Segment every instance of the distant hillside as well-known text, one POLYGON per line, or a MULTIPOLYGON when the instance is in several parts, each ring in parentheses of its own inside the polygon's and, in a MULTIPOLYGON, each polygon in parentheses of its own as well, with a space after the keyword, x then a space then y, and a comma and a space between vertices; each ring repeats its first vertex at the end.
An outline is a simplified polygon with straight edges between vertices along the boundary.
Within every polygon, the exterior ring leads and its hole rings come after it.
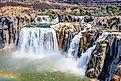
MULTIPOLYGON (((87 4, 90 3, 96 3, 96 5, 103 5, 101 4, 105 5, 109 5, 112 4, 113 5, 120 6, 121 8, 121 0, 0 0, 0 7, 5 6, 31 6, 35 8, 35 9, 40 8, 48 9, 49 7, 49 9, 52 8, 52 7, 57 5, 58 7, 58 5, 61 6, 62 6, 62 4, 58 2, 62 2, 69 3, 67 2, 72 3, 70 2, 74 3, 72 2, 83 3, 87 4)), ((70 6, 75 6, 72 4, 64 4, 70 6)))
POLYGON ((7 6, 18 6, 29 7, 33 7, 35 9, 47 9, 54 8, 52 6, 46 3, 42 2, 38 3, 39 2, 26 3, 22 3, 17 1, 15 2, 6 2, 2 3, 1 1, 0 6, 0 7, 7 6))
POLYGON ((0 0, 0 2, 9 1, 14 1, 25 2, 23 1, 28 2, 43 1, 43 2, 46 1, 57 1, 58 2, 63 1, 67 2, 65 1, 70 2, 77 2, 81 3, 88 2, 86 3, 95 2, 120 2, 121 0, 0 0))
POLYGON ((121 0, 68 0, 66 1, 70 1, 74 2, 72 1, 83 2, 88 2, 86 3, 91 2, 114 2, 119 1, 117 2, 121 1, 121 0))

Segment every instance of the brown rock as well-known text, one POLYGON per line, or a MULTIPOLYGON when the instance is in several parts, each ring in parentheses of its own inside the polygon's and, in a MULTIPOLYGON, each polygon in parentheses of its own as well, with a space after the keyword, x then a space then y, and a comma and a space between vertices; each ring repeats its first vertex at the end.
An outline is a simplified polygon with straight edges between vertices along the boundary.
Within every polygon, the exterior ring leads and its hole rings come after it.
POLYGON ((20 31, 24 26, 25 25, 31 22, 33 18, 34 17, 30 17, 34 15, 29 15, 31 14, 29 13, 34 14, 31 9, 26 7, 22 7, 16 6, 17 7, 7 6, 7 7, 3 7, 1 8, 1 12, 3 16, 0 16, 0 34, 1 32, 0 36, 2 39, 1 38, 0 43, 2 43, 0 47, 2 47, 0 50, 3 51, 8 51, 12 50, 11 51, 16 49, 16 47, 18 40, 20 31))
POLYGON ((52 26, 53 30, 54 28, 57 34, 57 38, 60 49, 61 47, 63 51, 67 51, 67 50, 69 47, 69 43, 70 43, 72 38, 77 34, 78 34, 80 30, 85 26, 83 25, 71 23, 60 23, 56 25, 54 25, 52 26))

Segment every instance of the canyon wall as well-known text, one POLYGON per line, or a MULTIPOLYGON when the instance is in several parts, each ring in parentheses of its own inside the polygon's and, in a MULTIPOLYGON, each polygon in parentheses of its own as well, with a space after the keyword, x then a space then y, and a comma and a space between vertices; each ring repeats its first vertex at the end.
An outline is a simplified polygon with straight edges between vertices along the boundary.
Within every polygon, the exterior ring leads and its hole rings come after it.
POLYGON ((23 29, 24 25, 28 24, 33 20, 35 19, 33 17, 35 16, 32 9, 30 8, 22 7, 18 7, 20 6, 14 7, 9 6, 7 7, 2 7, 0 10, 0 51, 7 51, 5 50, 10 51, 15 51, 16 47, 18 41, 19 33, 22 27, 23 29))

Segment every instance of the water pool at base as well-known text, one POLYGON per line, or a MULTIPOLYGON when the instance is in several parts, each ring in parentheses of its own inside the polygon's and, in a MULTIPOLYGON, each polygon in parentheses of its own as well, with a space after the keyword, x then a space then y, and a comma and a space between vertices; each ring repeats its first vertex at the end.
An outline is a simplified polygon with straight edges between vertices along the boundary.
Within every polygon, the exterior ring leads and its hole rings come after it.
MULTIPOLYGON (((80 79, 82 78, 74 73, 73 72, 74 68, 71 68, 73 65, 71 66, 65 66, 63 62, 64 62, 64 59, 62 59, 62 56, 57 56, 53 55, 55 56, 41 58, 41 59, 37 57, 36 59, 35 57, 33 58, 28 56, 28 57, 23 56, 23 57, 18 56, 20 55, 12 54, 0 54, 0 79, 3 79, 1 80, 0 81, 88 81, 88 78, 84 77, 84 79, 80 79), (57 61, 57 59, 59 59, 62 61, 57 61), (63 61, 62 63, 60 62, 63 61), (67 67, 71 67, 69 68, 67 67)), ((67 61, 71 63, 73 62, 69 61, 67 61)))

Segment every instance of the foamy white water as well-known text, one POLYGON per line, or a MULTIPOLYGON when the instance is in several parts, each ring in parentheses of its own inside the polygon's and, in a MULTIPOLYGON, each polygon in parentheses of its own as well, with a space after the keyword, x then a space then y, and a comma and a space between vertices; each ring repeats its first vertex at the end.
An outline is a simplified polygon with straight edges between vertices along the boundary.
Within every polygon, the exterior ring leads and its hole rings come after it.
POLYGON ((91 55, 93 51, 96 47, 96 45, 93 45, 93 47, 90 47, 90 48, 86 50, 87 51, 81 54, 82 55, 79 59, 78 62, 79 62, 78 66, 81 73, 81 76, 85 76, 85 73, 87 69, 87 65, 90 59, 91 59, 91 55))
POLYGON ((77 57, 78 50, 79 46, 80 39, 82 36, 82 32, 85 32, 87 30, 87 26, 83 31, 80 31, 78 35, 77 35, 73 38, 68 51, 68 54, 66 54, 70 57, 64 58, 66 57, 59 53, 57 40, 55 30, 54 30, 51 28, 24 28, 21 30, 18 45, 18 50, 16 55, 13 55, 13 58, 18 59, 19 59, 20 62, 22 59, 23 63, 24 63, 28 65, 29 63, 31 66, 31 63, 34 64, 35 70, 39 72, 40 71, 42 70, 43 71, 44 69, 52 71, 57 71, 68 72, 73 73, 82 76, 86 75, 85 74, 86 68, 91 56, 91 52, 94 50, 95 46, 94 46, 90 48, 84 53, 80 54, 82 55, 79 60, 76 60, 75 57, 77 57), (71 57, 73 58, 68 58, 71 57), (23 60, 24 58, 24 62, 23 60))
POLYGON ((20 33, 18 45, 18 48, 19 52, 27 53, 36 54, 52 54, 58 52, 58 45, 57 41, 56 34, 55 30, 51 28, 23 28, 20 33))
POLYGON ((91 24, 87 24, 87 25, 84 30, 81 31, 76 35, 75 36, 72 40, 70 44, 70 45, 67 55, 68 57, 72 57, 76 58, 77 56, 79 46, 80 40, 82 37, 82 32, 86 32, 87 30, 91 30, 92 28, 91 24))

